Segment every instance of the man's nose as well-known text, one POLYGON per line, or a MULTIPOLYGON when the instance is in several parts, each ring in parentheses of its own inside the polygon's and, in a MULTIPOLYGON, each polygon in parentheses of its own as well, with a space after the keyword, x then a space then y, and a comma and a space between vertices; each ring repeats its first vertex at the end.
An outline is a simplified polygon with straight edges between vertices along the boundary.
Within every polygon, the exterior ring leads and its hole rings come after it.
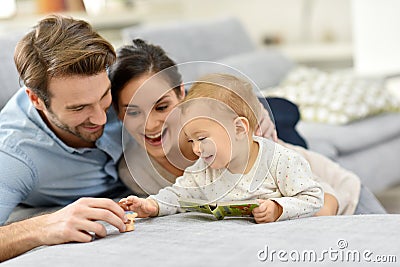
POLYGON ((103 125, 106 123, 107 119, 106 110, 108 109, 104 109, 101 105, 97 105, 93 107, 95 108, 94 109, 92 115, 91 113, 90 121, 92 124, 99 125, 103 125))

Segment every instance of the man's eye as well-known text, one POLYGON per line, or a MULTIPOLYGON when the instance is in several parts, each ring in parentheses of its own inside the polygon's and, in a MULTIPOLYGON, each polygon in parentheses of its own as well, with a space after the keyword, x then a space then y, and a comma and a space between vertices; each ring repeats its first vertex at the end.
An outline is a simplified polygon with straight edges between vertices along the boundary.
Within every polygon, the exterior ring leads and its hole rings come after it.
POLYGON ((84 106, 78 106, 80 107, 76 107, 71 110, 73 111, 80 111, 84 109, 84 106))

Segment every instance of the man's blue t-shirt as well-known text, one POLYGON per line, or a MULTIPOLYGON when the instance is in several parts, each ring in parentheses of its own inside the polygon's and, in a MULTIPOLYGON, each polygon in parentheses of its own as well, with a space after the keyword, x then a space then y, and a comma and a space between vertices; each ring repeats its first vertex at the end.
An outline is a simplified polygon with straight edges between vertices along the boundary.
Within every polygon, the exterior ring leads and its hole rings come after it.
POLYGON ((25 92, 25 88, 21 88, 10 100, 0 113, 0 225, 6 221, 15 206, 22 203, 32 206, 45 206, 66 205, 84 196, 101 197, 111 197, 115 193, 123 188, 118 178, 116 165, 122 153, 121 138, 121 124, 118 120, 114 110, 111 107, 107 113, 107 122, 103 134, 96 142, 96 148, 80 148, 76 149, 68 146, 54 134, 42 119, 25 92))

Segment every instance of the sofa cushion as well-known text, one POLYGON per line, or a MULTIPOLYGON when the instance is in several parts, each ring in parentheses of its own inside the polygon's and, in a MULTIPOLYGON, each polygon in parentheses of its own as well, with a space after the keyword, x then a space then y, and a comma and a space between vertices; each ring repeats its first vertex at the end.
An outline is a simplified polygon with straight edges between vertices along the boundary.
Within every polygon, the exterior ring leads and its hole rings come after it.
POLYGON ((0 68, 0 111, 9 99, 20 87, 18 80, 18 74, 14 62, 13 58, 15 46, 20 38, 20 34, 16 36, 8 37, 0 37, 0 63, 1 61, 0 68))
POLYGON ((216 62, 199 62, 197 67, 198 71, 198 76, 210 73, 225 73, 234 75, 252 81, 254 85, 257 89, 262 90, 273 86, 277 86, 287 75, 294 66, 294 63, 287 59, 280 53, 278 51, 266 49, 261 49, 245 53, 235 55, 223 58, 219 58, 216 62))
POLYGON ((383 80, 375 79, 360 79, 354 76, 351 72, 347 71, 334 72, 330 73, 311 68, 299 67, 289 73, 288 77, 285 78, 280 85, 272 90, 268 90, 265 94, 269 95, 287 98, 299 106, 303 120, 334 124, 343 124, 387 111, 400 111, 400 101, 393 97, 384 85, 383 80))
POLYGON ((141 38, 155 45, 159 45, 178 63, 187 62, 195 60, 214 60, 250 51, 256 48, 238 19, 231 17, 210 21, 200 20, 202 21, 190 21, 153 26, 149 25, 143 25, 135 26, 123 29, 122 34, 124 43, 129 44, 133 38, 141 38))
POLYGON ((345 168, 354 172, 360 177, 364 185, 371 189, 372 192, 377 193, 394 186, 399 185, 400 177, 399 150, 400 152, 400 137, 394 139, 390 139, 373 146, 369 146, 360 151, 342 156, 337 159, 338 164, 345 168))
POLYGON ((253 80, 258 87, 262 90, 272 86, 276 86, 284 79, 295 64, 277 51, 270 49, 263 49, 232 56, 218 60, 218 62, 237 69, 242 72, 252 80, 253 80))
MULTIPOLYGON (((3 266, 94 266, 98 267, 122 265, 145 266, 189 266, 193 267, 200 266, 214 267, 227 266, 244 266, 248 267, 259 266, 290 266, 292 262, 295 267, 316 266, 316 261, 322 265, 341 266, 379 266, 366 261, 372 261, 379 255, 398 255, 398 227, 400 223, 400 214, 385 214, 346 216, 321 216, 274 223, 257 224, 246 218, 235 218, 216 221, 209 215, 189 212, 168 216, 144 219, 137 219, 135 223, 136 231, 121 234, 113 225, 105 224, 108 236, 86 243, 68 243, 55 246, 42 246, 36 250, 5 262, 3 266), (334 253, 326 253, 328 249, 334 253)), ((382 266, 398 266, 390 263, 382 266)))
POLYGON ((350 154, 351 153, 358 150, 362 150, 372 146, 392 140, 400 137, 400 113, 389 113, 371 117, 345 125, 333 125, 318 123, 299 121, 297 129, 303 135, 310 144, 315 140, 323 141, 334 146, 340 155, 350 154))

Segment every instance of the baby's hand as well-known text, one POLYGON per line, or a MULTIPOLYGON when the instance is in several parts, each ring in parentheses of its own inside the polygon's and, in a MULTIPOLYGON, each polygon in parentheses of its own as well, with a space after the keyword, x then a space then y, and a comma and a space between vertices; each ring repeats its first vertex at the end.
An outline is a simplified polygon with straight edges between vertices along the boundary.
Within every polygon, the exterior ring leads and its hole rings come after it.
POLYGON ((256 222, 259 223, 267 223, 276 221, 281 215, 283 211, 282 207, 276 202, 268 199, 267 200, 261 199, 258 200, 259 204, 260 203, 259 207, 258 207, 253 210, 253 214, 256 222))
POLYGON ((119 206, 125 210, 126 211, 130 211, 130 205, 132 205, 132 201, 128 200, 128 199, 133 197, 134 196, 129 196, 125 198, 123 198, 118 202, 119 206))
POLYGON ((124 210, 129 211, 133 211, 137 213, 139 218, 153 217, 158 215, 158 211, 159 211, 158 205, 156 201, 150 198, 145 199, 136 197, 137 196, 129 196, 126 198, 124 198, 119 201, 119 204, 124 210))

